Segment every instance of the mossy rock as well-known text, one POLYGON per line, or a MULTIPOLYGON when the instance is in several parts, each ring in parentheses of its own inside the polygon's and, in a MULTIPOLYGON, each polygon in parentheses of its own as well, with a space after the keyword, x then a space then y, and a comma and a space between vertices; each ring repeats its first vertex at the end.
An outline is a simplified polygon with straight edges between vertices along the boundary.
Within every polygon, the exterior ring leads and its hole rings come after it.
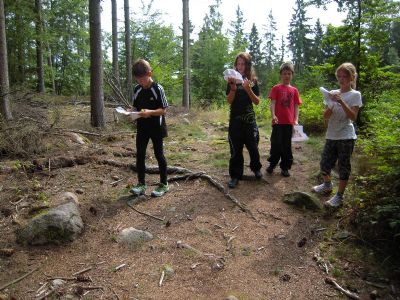
POLYGON ((321 203, 319 199, 314 196, 307 193, 301 192, 294 192, 292 193, 288 193, 283 196, 283 202, 300 208, 304 208, 310 210, 321 210, 323 209, 323 205, 321 203))

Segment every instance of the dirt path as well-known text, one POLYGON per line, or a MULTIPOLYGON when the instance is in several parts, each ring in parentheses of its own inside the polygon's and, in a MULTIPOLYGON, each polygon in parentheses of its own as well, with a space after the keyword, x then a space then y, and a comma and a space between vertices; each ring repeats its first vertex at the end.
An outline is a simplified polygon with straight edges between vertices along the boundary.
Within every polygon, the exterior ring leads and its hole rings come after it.
MULTIPOLYGON (((331 299, 340 295, 324 282, 325 275, 313 259, 323 232, 316 230, 325 226, 320 214, 299 211, 282 203, 281 199, 284 193, 295 191, 308 191, 313 183, 312 176, 318 169, 318 154, 308 144, 299 144, 294 148, 295 164, 290 178, 284 178, 278 173, 267 175, 260 181, 256 181, 247 167, 248 180, 244 180, 230 193, 247 205, 256 217, 257 221, 236 207, 219 192, 203 180, 172 183, 170 192, 158 200, 147 196, 146 200, 135 205, 138 209, 170 220, 170 226, 137 213, 126 205, 127 186, 135 182, 135 175, 129 170, 93 163, 34 174, 27 174, 22 170, 0 175, 1 209, 0 221, 1 231, 0 248, 12 248, 16 250, 12 257, 0 257, 0 286, 36 267, 40 269, 21 281, 0 292, 0 297, 13 296, 17 299, 35 299, 35 292, 50 278, 70 278, 78 271, 91 267, 84 275, 93 282, 66 281, 60 290, 59 298, 64 299, 76 285, 103 288, 90 290, 82 299, 224 299, 230 295, 242 299, 331 299), (60 246, 48 246, 24 248, 16 244, 14 231, 28 218, 29 209, 44 200, 51 206, 59 194, 65 191, 78 191, 85 228, 83 235, 72 243, 60 246), (127 249, 114 241, 121 230, 128 227, 150 231, 156 238, 137 249, 127 249), (168 276, 159 287, 161 273, 164 268, 173 268, 173 275, 168 276), (201 251, 203 254, 177 247, 177 241, 181 241, 201 251), (307 242, 301 247, 297 244, 305 237, 307 242)), ((170 136, 166 142, 167 155, 170 165, 180 165, 193 170, 203 170, 226 185, 228 178, 226 164, 229 155, 226 140, 226 124, 217 124, 213 112, 199 117, 177 115, 169 117, 170 136), (186 128, 181 124, 187 121, 186 128)), ((127 152, 133 145, 132 137, 125 136, 114 139, 96 140, 84 146, 73 145, 64 155, 84 154, 133 163, 134 157, 117 157, 115 153, 127 152)), ((268 146, 267 133, 262 130, 261 149, 263 167, 265 171, 268 146)), ((157 183, 158 175, 147 175, 148 182, 157 183)), ((152 152, 148 152, 150 162, 154 163, 152 152)))

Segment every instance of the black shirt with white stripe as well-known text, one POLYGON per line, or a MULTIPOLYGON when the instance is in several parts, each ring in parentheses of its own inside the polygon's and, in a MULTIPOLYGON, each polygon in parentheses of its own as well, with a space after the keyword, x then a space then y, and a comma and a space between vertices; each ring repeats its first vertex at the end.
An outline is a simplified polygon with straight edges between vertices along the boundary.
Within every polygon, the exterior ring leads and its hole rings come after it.
MULTIPOLYGON (((168 104, 163 87, 159 83, 153 82, 151 86, 146 89, 139 85, 136 85, 134 89, 133 101, 133 105, 137 111, 141 111, 143 109, 155 110, 160 108, 164 109, 168 107, 168 104)), ((160 129, 164 136, 166 136, 166 127, 165 116, 163 115, 161 116, 152 116, 148 118, 141 118, 137 119, 137 130, 142 132, 153 133, 151 132, 157 133, 160 129)))

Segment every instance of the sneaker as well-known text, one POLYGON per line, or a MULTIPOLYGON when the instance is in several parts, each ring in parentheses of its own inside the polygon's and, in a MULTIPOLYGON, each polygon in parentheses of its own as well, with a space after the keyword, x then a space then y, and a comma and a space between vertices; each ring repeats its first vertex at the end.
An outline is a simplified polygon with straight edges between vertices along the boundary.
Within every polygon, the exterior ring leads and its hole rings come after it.
POLYGON ((228 184, 229 188, 235 188, 238 184, 239 180, 236 178, 232 178, 229 182, 228 184))
POLYGON ((169 187, 168 184, 159 183, 158 187, 153 191, 152 191, 151 195, 154 197, 160 197, 164 195, 165 193, 169 191, 169 187))
POLYGON ((313 192, 320 194, 330 194, 332 191, 332 184, 330 183, 322 183, 322 184, 315 186, 312 189, 313 192))
POLYGON ((270 166, 268 167, 267 167, 266 171, 268 174, 272 174, 274 169, 274 167, 270 166))
POLYGON ((281 175, 284 177, 290 177, 290 175, 289 171, 285 169, 286 170, 282 169, 281 171, 281 175))
POLYGON ((258 170, 254 172, 254 174, 257 179, 261 179, 262 178, 262 174, 260 170, 258 170))
POLYGON ((147 187, 145 184, 140 184, 140 183, 138 184, 134 187, 130 189, 130 192, 135 195, 137 196, 144 195, 147 187))
POLYGON ((333 207, 335 208, 341 206, 343 200, 343 196, 342 196, 337 193, 331 199, 325 202, 325 206, 329 207, 333 207))

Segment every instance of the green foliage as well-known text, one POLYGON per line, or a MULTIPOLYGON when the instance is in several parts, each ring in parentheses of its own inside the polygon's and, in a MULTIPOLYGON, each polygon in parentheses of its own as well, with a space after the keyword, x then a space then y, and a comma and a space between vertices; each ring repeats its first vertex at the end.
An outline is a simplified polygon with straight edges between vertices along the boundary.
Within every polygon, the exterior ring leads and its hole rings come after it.
POLYGON ((323 121, 323 110, 324 112, 323 98, 321 92, 317 88, 309 90, 305 93, 301 94, 302 103, 299 110, 299 123, 303 125, 305 132, 310 133, 321 133, 325 131, 325 127, 323 121))

